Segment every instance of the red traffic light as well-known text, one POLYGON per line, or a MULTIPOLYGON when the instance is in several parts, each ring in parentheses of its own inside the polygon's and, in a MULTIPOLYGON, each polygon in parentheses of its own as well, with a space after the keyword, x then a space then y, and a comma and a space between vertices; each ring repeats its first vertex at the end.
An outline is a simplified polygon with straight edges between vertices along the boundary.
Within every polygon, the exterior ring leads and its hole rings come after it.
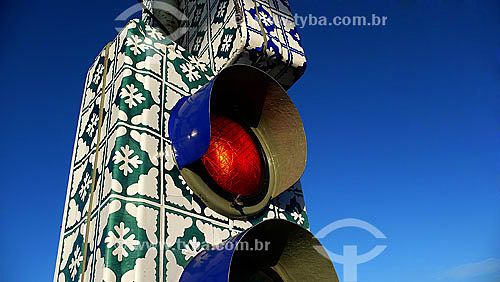
POLYGON ((251 196, 257 193, 260 189, 262 185, 263 173, 263 161, 261 155, 257 146, 250 134, 239 124, 231 119, 221 115, 211 115, 211 138, 209 148, 201 160, 205 168, 215 182, 226 191, 236 196, 251 196))
POLYGON ((234 65, 224 69, 205 86, 192 95, 180 99, 171 112, 168 129, 175 160, 182 176, 196 195, 211 209, 232 219, 245 218, 255 215, 268 206, 270 200, 278 196, 298 181, 305 168, 306 156, 306 144, 304 128, 296 107, 284 90, 271 76, 253 67, 242 65, 234 65))

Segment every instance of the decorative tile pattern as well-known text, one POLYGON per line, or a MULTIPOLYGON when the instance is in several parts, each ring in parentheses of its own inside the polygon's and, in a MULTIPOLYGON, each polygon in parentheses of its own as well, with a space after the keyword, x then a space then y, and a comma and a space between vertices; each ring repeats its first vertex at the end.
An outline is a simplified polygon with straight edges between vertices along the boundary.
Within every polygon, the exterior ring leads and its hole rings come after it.
MULTIPOLYGON (((192 54, 197 56, 211 68, 216 74, 225 67, 232 64, 245 64, 255 66, 271 75, 287 89, 304 73, 306 66, 306 59, 290 8, 287 0, 179 0, 179 8, 188 17, 188 21, 181 22, 181 26, 187 27, 187 33, 177 42, 192 54)), ((145 20, 152 23, 148 15, 145 15, 145 20)), ((161 11, 154 11, 159 15, 161 11)), ((147 0, 150 6, 151 0, 147 0)))
MULTIPOLYGON (((85 281, 111 282, 118 281, 177 281, 189 260, 203 248, 223 241, 264 220, 271 218, 283 218, 297 223, 307 228, 308 223, 300 184, 295 185, 271 202, 267 210, 251 220, 231 220, 211 210, 191 191, 175 166, 167 127, 171 110, 180 98, 194 93, 215 76, 207 64, 164 36, 160 31, 139 20, 133 20, 120 33, 110 46, 105 92, 96 182, 88 239, 87 267, 85 281)), ((58 282, 79 281, 84 260, 83 253, 93 167, 96 153, 97 136, 105 57, 103 51, 96 59, 87 75, 71 168, 54 281, 58 282)))

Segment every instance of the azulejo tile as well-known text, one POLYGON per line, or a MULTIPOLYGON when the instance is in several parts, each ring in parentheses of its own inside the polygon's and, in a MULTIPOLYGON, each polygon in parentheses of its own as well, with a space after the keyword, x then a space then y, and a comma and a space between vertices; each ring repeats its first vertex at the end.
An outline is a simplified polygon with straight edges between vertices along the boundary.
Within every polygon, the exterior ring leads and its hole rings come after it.
MULTIPOLYGON (((307 227, 308 223, 300 185, 296 185, 272 201, 267 209, 252 218, 244 220, 232 220, 211 210, 194 194, 182 177, 173 159, 171 144, 168 134, 168 122, 172 108, 181 97, 192 95, 215 76, 211 66, 219 68, 222 64, 207 61, 165 37, 159 30, 140 20, 132 20, 120 33, 110 46, 106 89, 104 98, 100 145, 96 152, 96 134, 95 115, 99 113, 102 90, 92 80, 100 75, 99 65, 103 65, 106 59, 104 49, 89 70, 82 105, 79 128, 76 139, 62 229, 55 281, 79 281, 85 241, 88 247, 87 262, 90 281, 102 281, 103 277, 112 281, 176 281, 189 261, 202 247, 219 243, 266 219, 273 218, 282 218, 307 227), (94 162, 96 153, 100 156, 95 176, 96 180, 89 235, 86 235, 86 220, 94 162)), ((210 7, 204 5, 203 10, 207 19, 220 21, 224 18, 216 45, 207 44, 212 53, 207 57, 227 59, 228 49, 235 50, 237 41, 232 41, 226 49, 224 42, 226 35, 241 36, 241 30, 233 25, 236 20, 236 7, 242 7, 242 2, 227 1, 227 6, 215 0, 210 7)), ((251 52, 244 52, 240 59, 253 60, 251 52)), ((187 4, 193 13, 198 7, 192 1, 187 4)))

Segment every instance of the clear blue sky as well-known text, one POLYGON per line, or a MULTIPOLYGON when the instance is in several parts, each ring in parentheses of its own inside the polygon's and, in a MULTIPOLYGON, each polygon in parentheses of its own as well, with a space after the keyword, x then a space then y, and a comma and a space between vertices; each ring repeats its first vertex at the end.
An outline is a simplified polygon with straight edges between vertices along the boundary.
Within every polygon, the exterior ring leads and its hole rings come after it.
MULTIPOLYGON (((299 31, 309 60, 306 75, 289 91, 303 118, 308 140, 308 164, 302 181, 312 230, 316 232, 329 223, 344 218, 357 218, 375 225, 388 237, 379 241, 360 229, 338 230, 321 240, 332 252, 341 253, 344 245, 357 245, 360 253, 367 252, 379 243, 389 246, 378 258, 359 266, 359 282, 500 282, 500 150, 500 2, 496 1, 352 0, 289 0, 298 15, 333 16, 381 15, 389 17, 386 27, 328 27, 307 26, 299 31)), ((52 279, 55 262, 71 155, 86 71, 101 48, 116 35, 114 18, 135 1, 5 1, 0 28, 3 38, 0 47, 2 62, 0 77, 2 101, 1 119, 0 173, 3 185, 0 191, 2 224, 0 269, 2 281, 48 281, 52 279)), ((342 267, 337 265, 338 272, 342 275, 342 267)))

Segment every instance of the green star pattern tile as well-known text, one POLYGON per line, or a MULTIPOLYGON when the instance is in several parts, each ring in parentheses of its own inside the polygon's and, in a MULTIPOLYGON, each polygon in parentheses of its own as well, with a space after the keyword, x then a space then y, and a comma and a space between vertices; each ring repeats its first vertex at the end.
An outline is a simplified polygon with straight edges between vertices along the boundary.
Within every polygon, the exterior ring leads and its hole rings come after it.
POLYGON ((191 191, 175 166, 167 127, 171 110, 180 98, 194 93, 215 76, 209 64, 167 38, 157 29, 140 20, 132 20, 109 45, 108 66, 103 98, 102 85, 105 71, 106 51, 102 51, 91 67, 87 75, 75 142, 54 279, 57 282, 80 281, 84 262, 86 262, 85 281, 111 282, 120 281, 178 281, 187 262, 204 248, 223 241, 266 219, 281 218, 297 223, 307 228, 308 222, 300 184, 295 185, 270 202, 269 207, 258 216, 249 220, 233 220, 212 211, 191 191), (90 221, 87 216, 90 204, 92 179, 94 168, 96 181, 90 221), (98 129, 100 108, 102 110, 101 127, 98 129), (87 257, 82 256, 87 241, 87 257), (94 167, 97 152, 98 162, 94 167), (86 237, 87 223, 89 232, 86 237), (100 141, 97 134, 100 129, 100 141))

